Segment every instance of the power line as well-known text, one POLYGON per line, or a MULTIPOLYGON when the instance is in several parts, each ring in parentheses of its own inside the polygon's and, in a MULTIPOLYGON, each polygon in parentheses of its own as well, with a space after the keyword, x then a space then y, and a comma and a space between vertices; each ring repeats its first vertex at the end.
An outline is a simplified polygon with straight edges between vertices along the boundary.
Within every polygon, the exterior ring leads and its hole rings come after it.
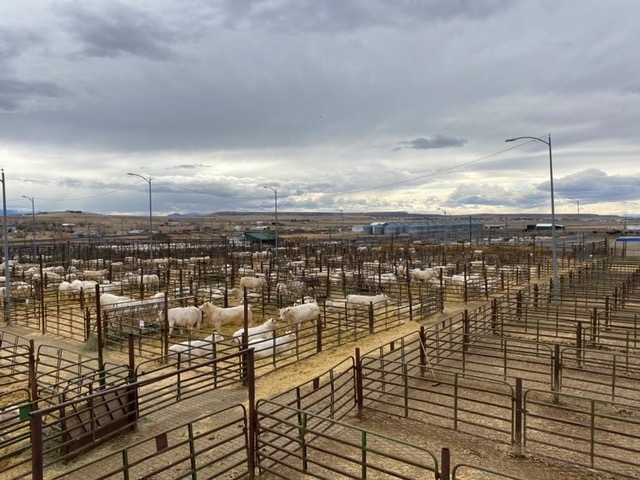
MULTIPOLYGON (((399 181, 359 189, 330 193, 323 193, 322 195, 328 197, 373 191, 382 190, 395 186, 406 184, 419 180, 440 175, 444 173, 453 171, 482 161, 505 153, 518 148, 536 140, 530 140, 514 146, 473 160, 426 174, 399 181)), ((39 200, 53 202, 70 202, 98 198, 108 196, 129 188, 140 182, 138 181, 103 193, 80 197, 66 197, 62 199, 57 199, 38 197, 39 200)), ((199 190, 170 183, 154 176, 154 182, 163 184, 178 189, 197 194, 221 197, 225 196, 212 192, 199 190)), ((233 196, 234 199, 256 200, 257 197, 243 197, 233 196)))
POLYGON ((322 194, 325 196, 330 196, 345 195, 354 193, 358 193, 370 191, 381 190, 390 187, 409 183, 414 181, 439 175, 443 173, 452 171, 493 157, 521 147, 526 144, 534 142, 536 140, 529 140, 529 141, 488 155, 477 159, 447 168, 441 169, 435 172, 430 173, 390 183, 359 189, 341 192, 322 194))

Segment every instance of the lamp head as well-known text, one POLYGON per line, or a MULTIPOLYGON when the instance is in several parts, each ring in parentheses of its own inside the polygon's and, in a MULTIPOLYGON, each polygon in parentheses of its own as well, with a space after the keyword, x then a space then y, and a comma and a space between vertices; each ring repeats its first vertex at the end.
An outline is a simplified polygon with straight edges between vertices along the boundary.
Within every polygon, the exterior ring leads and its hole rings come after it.
POLYGON ((512 142, 517 140, 517 138, 509 138, 504 141, 506 142, 512 142))

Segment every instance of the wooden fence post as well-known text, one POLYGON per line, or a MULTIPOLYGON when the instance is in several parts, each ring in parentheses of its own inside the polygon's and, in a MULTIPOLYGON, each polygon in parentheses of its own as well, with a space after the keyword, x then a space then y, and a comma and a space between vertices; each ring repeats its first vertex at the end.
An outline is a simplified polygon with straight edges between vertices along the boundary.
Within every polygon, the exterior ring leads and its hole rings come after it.
POLYGON ((523 399, 522 378, 516 378, 515 403, 515 418, 514 443, 517 457, 522 455, 523 420, 524 411, 523 406, 523 399))
POLYGON ((491 302, 491 330, 493 334, 497 334, 498 332, 498 305, 497 298, 493 298, 491 302))
MULTIPOLYGON (((242 336, 241 349, 247 351, 248 349, 248 315, 249 307, 247 289, 248 288, 244 287, 243 297, 244 303, 243 331, 242 336)), ((243 386, 247 387, 249 379, 248 378, 249 370, 250 368, 248 364, 249 362, 249 357, 248 353, 241 355, 241 381, 243 386)), ((273 352, 275 356, 275 346, 273 352)), ((251 356, 253 359, 253 354, 251 356)))
MULTIPOLYGON (((316 349, 317 353, 323 352, 322 351, 322 322, 319 316, 317 319, 316 317, 316 349)), ((326 319, 326 304, 323 304, 324 315, 322 317, 326 319)))
POLYGON ((43 435, 42 414, 37 411, 32 411, 31 414, 30 426, 31 434, 31 450, 32 480, 44 480, 43 444, 43 435))
POLYGON ((168 308, 168 296, 165 291, 164 300, 164 313, 163 318, 162 339, 162 343, 161 352, 165 359, 164 363, 168 363, 169 345, 169 331, 168 308))
POLYGON ((29 370, 29 383, 31 399, 33 403, 33 410, 37 409, 36 401, 38 400, 38 389, 36 372, 35 353, 35 343, 33 339, 29 339, 29 352, 28 356, 29 370))
POLYGON ((249 450, 248 455, 248 459, 249 479, 255 478, 255 469, 257 458, 257 437, 258 433, 257 422, 257 412, 255 407, 256 395, 255 391, 254 348, 247 351, 246 357, 247 361, 247 380, 246 385, 248 388, 248 409, 249 419, 248 446, 249 450))
POLYGON ((582 353, 583 343, 583 329, 582 322, 577 322, 576 329, 576 353, 578 364, 578 368, 582 368, 582 359, 583 351, 582 353))
POLYGON ((440 474, 438 478, 441 480, 450 480, 450 449, 445 447, 441 451, 441 470, 440 474))
POLYGON ((554 351, 552 363, 553 364, 552 383, 552 389, 554 392, 554 403, 559 403, 559 394, 561 390, 561 375, 562 369, 560 351, 560 345, 556 344, 554 347, 554 351))
POLYGON ((426 340, 425 327, 421 325, 419 330, 420 352, 420 370, 421 376, 425 376, 427 362, 426 351, 426 340))
POLYGON ((97 340, 98 354, 99 368, 103 369, 103 344, 104 340, 103 337, 103 333, 102 312, 100 306, 100 291, 99 286, 97 283, 95 286, 96 310, 96 320, 97 340))

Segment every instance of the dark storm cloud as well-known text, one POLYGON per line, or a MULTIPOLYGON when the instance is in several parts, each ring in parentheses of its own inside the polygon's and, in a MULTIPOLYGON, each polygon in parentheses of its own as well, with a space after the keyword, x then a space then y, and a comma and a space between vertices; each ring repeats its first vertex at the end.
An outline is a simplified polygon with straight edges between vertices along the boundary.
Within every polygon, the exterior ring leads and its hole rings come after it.
POLYGON ((43 44, 43 36, 29 29, 24 29, 0 27, 0 111, 7 112, 14 112, 26 109, 32 110, 38 108, 41 102, 61 97, 66 93, 65 89, 52 82, 39 80, 40 74, 31 75, 27 78, 21 78, 18 72, 20 63, 29 52, 43 44))
POLYGON ((156 60, 163 60, 172 56, 171 42, 176 36, 174 31, 159 18, 133 6, 115 1, 111 1, 101 4, 89 4, 74 2, 60 5, 56 10, 67 26, 67 32, 79 42, 79 47, 85 55, 99 57, 118 57, 122 55, 131 55, 156 60))
POLYGON ((30 48, 38 45, 42 42, 42 38, 39 34, 27 29, 21 29, 0 27, 0 61, 4 62, 0 65, 0 69, 3 70, 7 68, 7 61, 17 57, 30 48))
POLYGON ((283 208, 315 208, 432 210, 441 206, 448 210, 549 210, 548 158, 544 143, 537 142, 508 150, 505 137, 553 134, 557 197, 602 203, 611 212, 611 198, 621 198, 616 212, 639 208, 625 202, 638 198, 637 191, 637 170, 640 60, 635 0, 565 2, 481 0, 249 0, 113 1, 31 0, 23 2, 0 2, 0 108, 12 114, 0 114, 0 139, 13 187, 38 198, 39 209, 56 193, 58 205, 76 209, 145 212, 147 183, 126 177, 126 172, 137 171, 153 177, 153 210, 272 210, 274 196, 261 185, 276 185, 283 208), (48 188, 36 189, 38 178, 48 181, 48 188))
POLYGON ((43 99, 47 100, 60 98, 66 94, 65 90, 58 86, 48 82, 26 81, 0 76, 0 111, 9 112, 13 112, 27 108, 37 108, 37 103, 43 99))
MULTIPOLYGON (((591 168, 564 177, 554 181, 555 196, 577 199, 585 203, 629 201, 640 201, 640 179, 637 175, 609 175, 605 172, 596 168, 591 168)), ((548 190, 549 184, 547 182, 539 188, 548 190)))
MULTIPOLYGON (((598 169, 593 168, 554 179, 554 199, 556 203, 579 200, 583 205, 611 202, 640 201, 640 178, 636 176, 610 175, 598 169)), ((547 208, 550 203, 549 181, 545 181, 524 190, 509 190, 497 185, 489 184, 467 184, 457 185, 447 200, 447 205, 454 207, 510 206, 517 210, 547 208)))
POLYGON ((403 148, 420 150, 427 149, 436 149, 452 147, 462 147, 467 141, 467 139, 436 134, 431 136, 430 138, 421 137, 408 141, 399 142, 399 146, 397 149, 403 148))

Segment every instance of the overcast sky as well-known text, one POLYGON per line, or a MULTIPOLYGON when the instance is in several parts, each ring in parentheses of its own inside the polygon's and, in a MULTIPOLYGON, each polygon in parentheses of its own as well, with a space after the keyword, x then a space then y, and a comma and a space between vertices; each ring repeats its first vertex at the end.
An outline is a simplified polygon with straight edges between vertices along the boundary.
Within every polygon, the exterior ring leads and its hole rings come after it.
POLYGON ((194 0, 81 1, 3 0, 0 4, 0 163, 4 167, 7 208, 31 212, 30 196, 37 211, 81 210, 86 212, 149 214, 148 182, 127 172, 150 178, 154 214, 231 211, 273 211, 276 188, 279 211, 399 211, 459 215, 550 211, 549 151, 545 142, 522 140, 505 144, 509 137, 551 135, 556 213, 591 213, 627 215, 640 214, 640 3, 636 0, 194 0))

